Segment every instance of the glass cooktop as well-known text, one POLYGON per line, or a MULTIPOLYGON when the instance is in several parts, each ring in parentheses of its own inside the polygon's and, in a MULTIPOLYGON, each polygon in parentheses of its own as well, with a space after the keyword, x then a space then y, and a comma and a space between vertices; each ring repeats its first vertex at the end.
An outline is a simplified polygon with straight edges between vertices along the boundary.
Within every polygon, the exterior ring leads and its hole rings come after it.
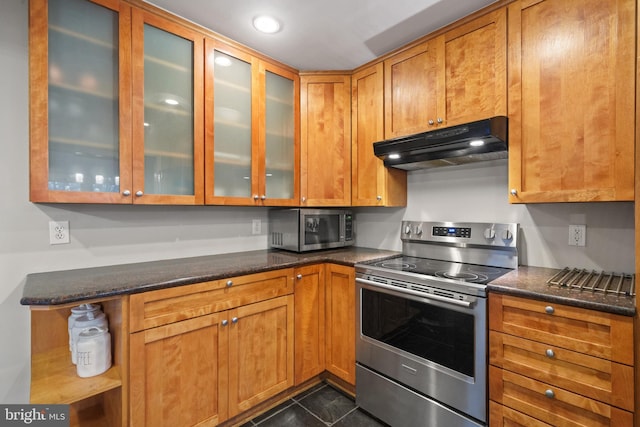
POLYGON ((383 269, 413 273, 479 284, 485 284, 513 270, 512 269, 455 262, 437 260, 426 258, 412 257, 401 255, 400 256, 380 261, 364 262, 363 264, 383 269))

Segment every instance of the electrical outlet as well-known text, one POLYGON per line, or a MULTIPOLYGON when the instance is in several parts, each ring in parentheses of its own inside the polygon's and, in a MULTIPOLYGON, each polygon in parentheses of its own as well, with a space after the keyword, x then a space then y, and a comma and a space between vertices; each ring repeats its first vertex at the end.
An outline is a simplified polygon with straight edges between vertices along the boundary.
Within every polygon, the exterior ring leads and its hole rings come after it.
POLYGON ((51 245, 61 244, 65 244, 70 243, 69 225, 69 221, 49 221, 49 239, 51 245))
POLYGON ((261 234, 261 220, 259 219, 253 219, 252 222, 252 233, 253 235, 257 235, 261 234))
POLYGON ((569 233, 568 244, 571 246, 585 246, 586 240, 586 225, 569 225, 569 233))

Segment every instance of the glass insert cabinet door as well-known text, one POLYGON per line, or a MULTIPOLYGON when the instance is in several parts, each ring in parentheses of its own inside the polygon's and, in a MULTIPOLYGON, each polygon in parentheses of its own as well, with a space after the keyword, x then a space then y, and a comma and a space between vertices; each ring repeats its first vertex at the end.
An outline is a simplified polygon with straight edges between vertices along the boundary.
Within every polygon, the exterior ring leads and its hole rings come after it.
POLYGON ((299 182, 297 170, 299 170, 299 156, 297 138, 298 133, 295 126, 298 122, 295 115, 298 110, 294 101, 300 97, 296 90, 298 86, 293 75, 282 75, 269 70, 264 70, 265 80, 265 132, 264 136, 265 146, 265 188, 266 200, 272 202, 276 200, 297 200, 299 192, 299 182))
POLYGON ((133 9, 133 42, 132 46, 133 69, 133 193, 134 203, 154 203, 203 204, 203 117, 202 98, 203 36, 154 15, 133 9))
POLYGON ((252 58, 245 54, 229 49, 213 49, 213 53, 209 55, 209 65, 213 67, 213 182, 212 194, 215 198, 246 199, 249 204, 256 189, 256 182, 253 145, 254 137, 253 115, 254 111, 253 73, 252 58))
POLYGON ((120 191, 130 185, 130 137, 122 117, 130 114, 130 86, 126 84, 130 71, 127 60, 123 60, 121 45, 129 43, 130 31, 129 21, 130 7, 114 1, 108 1, 98 4, 84 0, 30 0, 30 154, 31 158, 30 197, 33 202, 90 202, 131 203, 120 191))

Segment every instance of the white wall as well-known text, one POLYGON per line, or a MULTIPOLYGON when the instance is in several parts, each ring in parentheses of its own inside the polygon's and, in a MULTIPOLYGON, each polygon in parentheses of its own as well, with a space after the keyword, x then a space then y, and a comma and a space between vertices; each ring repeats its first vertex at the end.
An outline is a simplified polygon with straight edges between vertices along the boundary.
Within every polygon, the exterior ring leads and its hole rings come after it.
MULTIPOLYGON (((26 274, 36 272, 267 248, 265 208, 67 205, 39 205, 28 202, 28 4, 26 0, 5 0, 0 3, 0 93, 5 101, 0 106, 0 179, 2 192, 0 214, 3 226, 0 230, 0 403, 23 403, 28 401, 29 368, 29 311, 19 304, 26 274), (48 245, 48 220, 70 220, 71 244, 52 246, 48 245), (251 219, 263 220, 263 234, 256 236, 251 235, 251 219)), ((633 203, 608 204, 508 205, 507 200, 507 179, 506 162, 498 162, 413 172, 409 173, 409 204, 403 209, 357 208, 357 245, 400 250, 399 226, 401 219, 519 222, 522 226, 523 247, 520 260, 525 264, 554 267, 567 265, 629 272, 633 271, 633 203), (584 249, 567 247, 568 224, 587 224, 587 245, 584 249)))
POLYGON ((521 225, 519 264, 548 267, 573 267, 622 272, 634 272, 634 206, 632 202, 618 203, 575 203, 512 205, 508 203, 508 173, 506 159, 489 162, 408 172, 408 204, 406 209, 387 209, 382 212, 372 208, 361 210, 357 217, 358 245, 401 250, 400 233, 400 221, 404 219, 411 220, 501 222, 517 222, 521 225), (568 246, 568 224, 587 224, 586 247, 568 246))

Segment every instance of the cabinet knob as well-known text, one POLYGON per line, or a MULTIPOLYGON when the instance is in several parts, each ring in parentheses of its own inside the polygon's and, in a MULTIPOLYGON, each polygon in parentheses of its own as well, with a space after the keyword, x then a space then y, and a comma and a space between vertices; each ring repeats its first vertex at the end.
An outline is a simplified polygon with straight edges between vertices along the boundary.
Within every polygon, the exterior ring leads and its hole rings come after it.
POLYGON ((430 125, 434 125, 434 120, 430 119, 428 121, 429 126, 430 125))
POLYGON ((548 398, 552 399, 555 398, 555 394, 553 390, 549 389, 548 388, 545 392, 545 396, 548 398))
POLYGON ((237 323, 239 319, 237 317, 233 317, 231 320, 231 322, 235 324, 236 323, 237 323))
POLYGON ((303 196, 301 199, 303 203, 304 202, 306 201, 306 197, 303 196))
POLYGON ((233 281, 232 280, 228 280, 226 283, 227 288, 228 287, 231 287, 233 285, 233 281))
POLYGON ((129 196, 131 195, 131 191, 129 190, 125 190, 122 192, 123 196, 129 196))
POLYGON ((377 201, 381 201, 382 199, 382 197, 383 196, 379 195, 376 197, 377 201))
POLYGON ((139 197, 143 196, 143 194, 144 194, 142 190, 138 190, 135 194, 138 198, 139 197))
POLYGON ((302 279, 303 275, 302 277, 302 274, 297 274, 296 277, 298 280, 302 279))
POLYGON ((228 325, 228 321, 229 320, 225 319, 223 320, 222 320, 221 324, 223 325, 221 326, 226 326, 228 325))
POLYGON ((440 124, 444 123, 443 122, 443 119, 439 117, 437 119, 437 123, 440 124))
POLYGON ((514 196, 517 196, 518 193, 516 189, 515 188, 510 190, 510 194, 514 196))
POLYGON ((256 194, 254 194, 253 197, 254 200, 258 200, 259 198, 260 197, 256 194))
POLYGON ((555 356, 555 354, 553 350, 551 349, 547 349, 545 353, 548 358, 554 358, 555 356))
POLYGON ((266 199, 266 195, 262 195, 260 198, 262 199, 260 200, 265 200, 266 199))
POLYGON ((554 314, 555 310, 552 306, 546 306, 545 308, 545 312, 548 314, 554 314))

